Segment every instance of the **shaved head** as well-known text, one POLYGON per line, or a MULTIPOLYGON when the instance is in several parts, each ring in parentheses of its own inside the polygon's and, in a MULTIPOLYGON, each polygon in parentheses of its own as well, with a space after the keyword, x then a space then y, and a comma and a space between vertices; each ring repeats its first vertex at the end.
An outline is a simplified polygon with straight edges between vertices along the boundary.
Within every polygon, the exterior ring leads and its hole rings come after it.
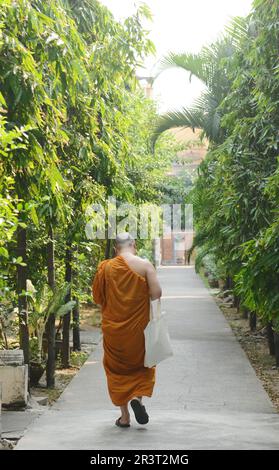
POLYGON ((134 239, 130 234, 129 232, 123 232, 116 235, 115 243, 116 247, 120 247, 124 245, 131 245, 134 243, 134 239))
POLYGON ((123 249, 130 249, 128 248, 134 249, 135 245, 135 241, 134 239, 129 232, 124 232, 117 234, 117 235, 115 239, 115 248, 118 252, 122 250, 123 249))

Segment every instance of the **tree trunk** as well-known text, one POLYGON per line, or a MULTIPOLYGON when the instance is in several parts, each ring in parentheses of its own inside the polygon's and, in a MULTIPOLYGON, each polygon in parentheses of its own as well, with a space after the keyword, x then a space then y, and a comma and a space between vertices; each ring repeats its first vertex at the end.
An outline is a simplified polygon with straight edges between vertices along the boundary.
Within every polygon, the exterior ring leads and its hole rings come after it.
POLYGON ((249 317, 249 310, 245 307, 243 307, 242 314, 242 318, 244 319, 248 319, 249 317))
POLYGON ((235 295, 234 294, 233 305, 237 310, 237 312, 239 312, 240 302, 240 297, 235 295))
POLYGON ((80 337, 79 320, 80 316, 79 307, 79 301, 78 297, 74 297, 75 302, 76 300, 76 305, 73 310, 73 350, 76 351, 80 351, 81 349, 80 337))
POLYGON ((279 367, 279 334, 278 332, 274 332, 274 339, 275 351, 276 367, 279 367))
POLYGON ((105 259, 109 259, 111 256, 111 239, 107 238, 106 241, 105 255, 105 259))
MULTIPOLYGON (((76 351, 80 351, 81 349, 80 334, 80 325, 79 327, 80 319, 80 309, 79 300, 77 296, 75 295, 72 299, 76 301, 76 305, 74 308, 72 312, 73 326, 73 350, 76 351)), ((78 269, 77 271, 75 260, 73 259, 72 277, 76 287, 78 284, 78 269)), ((76 246, 74 252, 76 253, 77 249, 76 250, 76 246)), ((72 259, 73 257, 73 250, 72 252, 72 259)))
POLYGON ((26 228, 21 227, 19 226, 17 230, 17 256, 22 258, 22 262, 26 263, 26 266, 17 265, 17 282, 18 304, 19 325, 19 329, 20 347, 23 351, 24 355, 24 360, 26 364, 29 364, 29 340, 28 317, 28 310, 27 295, 21 295, 22 291, 26 292, 27 288, 27 243, 26 228))
POLYGON ((250 330, 253 331, 256 329, 257 323, 257 317, 255 312, 250 312, 249 317, 249 322, 250 330))
MULTIPOLYGON (((71 312, 70 312, 63 316, 63 327, 62 350, 62 367, 67 369, 70 365, 70 332, 71 312)), ((65 256, 65 282, 72 282, 72 250, 71 243, 67 243, 66 251, 65 256)), ((71 300, 71 288, 68 294, 65 299, 65 303, 71 300)))
MULTIPOLYGON (((48 345, 47 346, 47 355, 46 380, 48 388, 53 388, 55 385, 55 312, 49 316, 46 328, 48 345)), ((47 247, 47 260, 48 280, 48 284, 53 291, 55 284, 55 276, 54 253, 54 237, 52 225, 50 225, 49 230, 49 239, 47 247)))
POLYGON ((229 276, 227 276, 225 282, 224 290, 228 290, 232 288, 232 278, 229 276))
POLYGON ((266 327, 267 337, 268 341, 269 351, 270 355, 275 355, 275 347, 274 338, 274 334, 272 326, 272 322, 268 322, 267 326, 266 327))

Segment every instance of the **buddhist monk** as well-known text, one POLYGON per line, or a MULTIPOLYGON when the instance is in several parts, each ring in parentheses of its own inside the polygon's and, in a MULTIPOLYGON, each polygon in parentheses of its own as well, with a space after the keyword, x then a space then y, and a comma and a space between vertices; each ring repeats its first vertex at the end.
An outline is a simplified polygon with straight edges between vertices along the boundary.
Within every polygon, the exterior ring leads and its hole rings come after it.
POLYGON ((115 257, 104 261, 100 263, 92 285, 93 300, 102 307, 102 325, 104 354, 103 363, 106 375, 109 394, 113 404, 120 407, 121 415, 115 422, 116 426, 130 428, 130 415, 128 406, 129 401, 138 423, 145 424, 150 420, 142 400, 143 395, 151 398, 155 381, 155 367, 150 368, 144 367, 145 344, 144 337, 144 330, 149 321, 150 300, 160 299, 161 293, 161 288, 158 281, 155 268, 149 261, 136 256, 136 248, 135 241, 127 231, 117 235, 115 242, 115 257))

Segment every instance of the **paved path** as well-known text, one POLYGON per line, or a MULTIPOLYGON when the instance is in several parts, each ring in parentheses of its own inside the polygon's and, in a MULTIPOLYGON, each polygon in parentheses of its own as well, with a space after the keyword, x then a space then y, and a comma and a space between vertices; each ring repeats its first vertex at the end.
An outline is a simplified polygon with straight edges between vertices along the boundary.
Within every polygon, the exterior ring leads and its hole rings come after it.
POLYGON ((157 367, 157 384, 153 397, 145 401, 150 414, 150 423, 146 426, 141 426, 133 422, 131 429, 120 429, 112 424, 118 416, 118 411, 110 402, 106 388, 105 378, 101 363, 102 357, 101 344, 97 347, 79 373, 73 380, 55 405, 36 420, 18 444, 17 449, 213 449, 279 449, 279 416, 276 412, 243 351, 233 335, 227 322, 193 267, 167 267, 158 269, 163 288, 163 307, 168 313, 168 319, 175 355, 157 367))
MULTIPOLYGON (((47 399, 42 388, 41 393, 41 397, 32 396, 28 402, 28 406, 23 410, 2 409, 2 413, 0 413, 0 430, 1 438, 15 441, 21 438, 25 433, 27 428, 29 428, 32 422, 45 411, 45 407, 40 405, 43 401, 43 406, 45 400, 47 399)), ((94 346, 99 343, 101 335, 99 328, 93 327, 88 328, 80 331, 80 337, 82 349, 86 351, 91 352, 94 346)), ((72 334, 71 336, 71 345, 72 343, 72 334)), ((42 379, 42 384, 45 379, 42 379)))

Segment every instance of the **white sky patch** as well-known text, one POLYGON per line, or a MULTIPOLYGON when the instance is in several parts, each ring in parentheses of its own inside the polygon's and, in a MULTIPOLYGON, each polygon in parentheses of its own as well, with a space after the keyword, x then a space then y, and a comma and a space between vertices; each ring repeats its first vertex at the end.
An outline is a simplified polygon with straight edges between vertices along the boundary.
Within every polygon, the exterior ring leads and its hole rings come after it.
MULTIPOLYGON (((229 23, 230 19, 235 16, 245 16, 252 10, 252 0, 144 0, 146 4, 150 6, 153 16, 153 22, 148 22, 145 26, 150 32, 150 36, 156 47, 156 56, 146 58, 144 65, 146 70, 140 70, 140 75, 151 76, 157 61, 169 52, 198 52, 202 46, 214 42, 224 30, 225 25, 229 23)), ((160 112, 189 106, 200 94, 204 86, 195 78, 189 83, 188 75, 186 71, 173 69, 164 72, 155 80, 153 97, 158 100, 160 112)), ((101 0, 110 10, 114 15, 116 19, 120 20, 132 14, 141 2, 133 0, 101 0)))

